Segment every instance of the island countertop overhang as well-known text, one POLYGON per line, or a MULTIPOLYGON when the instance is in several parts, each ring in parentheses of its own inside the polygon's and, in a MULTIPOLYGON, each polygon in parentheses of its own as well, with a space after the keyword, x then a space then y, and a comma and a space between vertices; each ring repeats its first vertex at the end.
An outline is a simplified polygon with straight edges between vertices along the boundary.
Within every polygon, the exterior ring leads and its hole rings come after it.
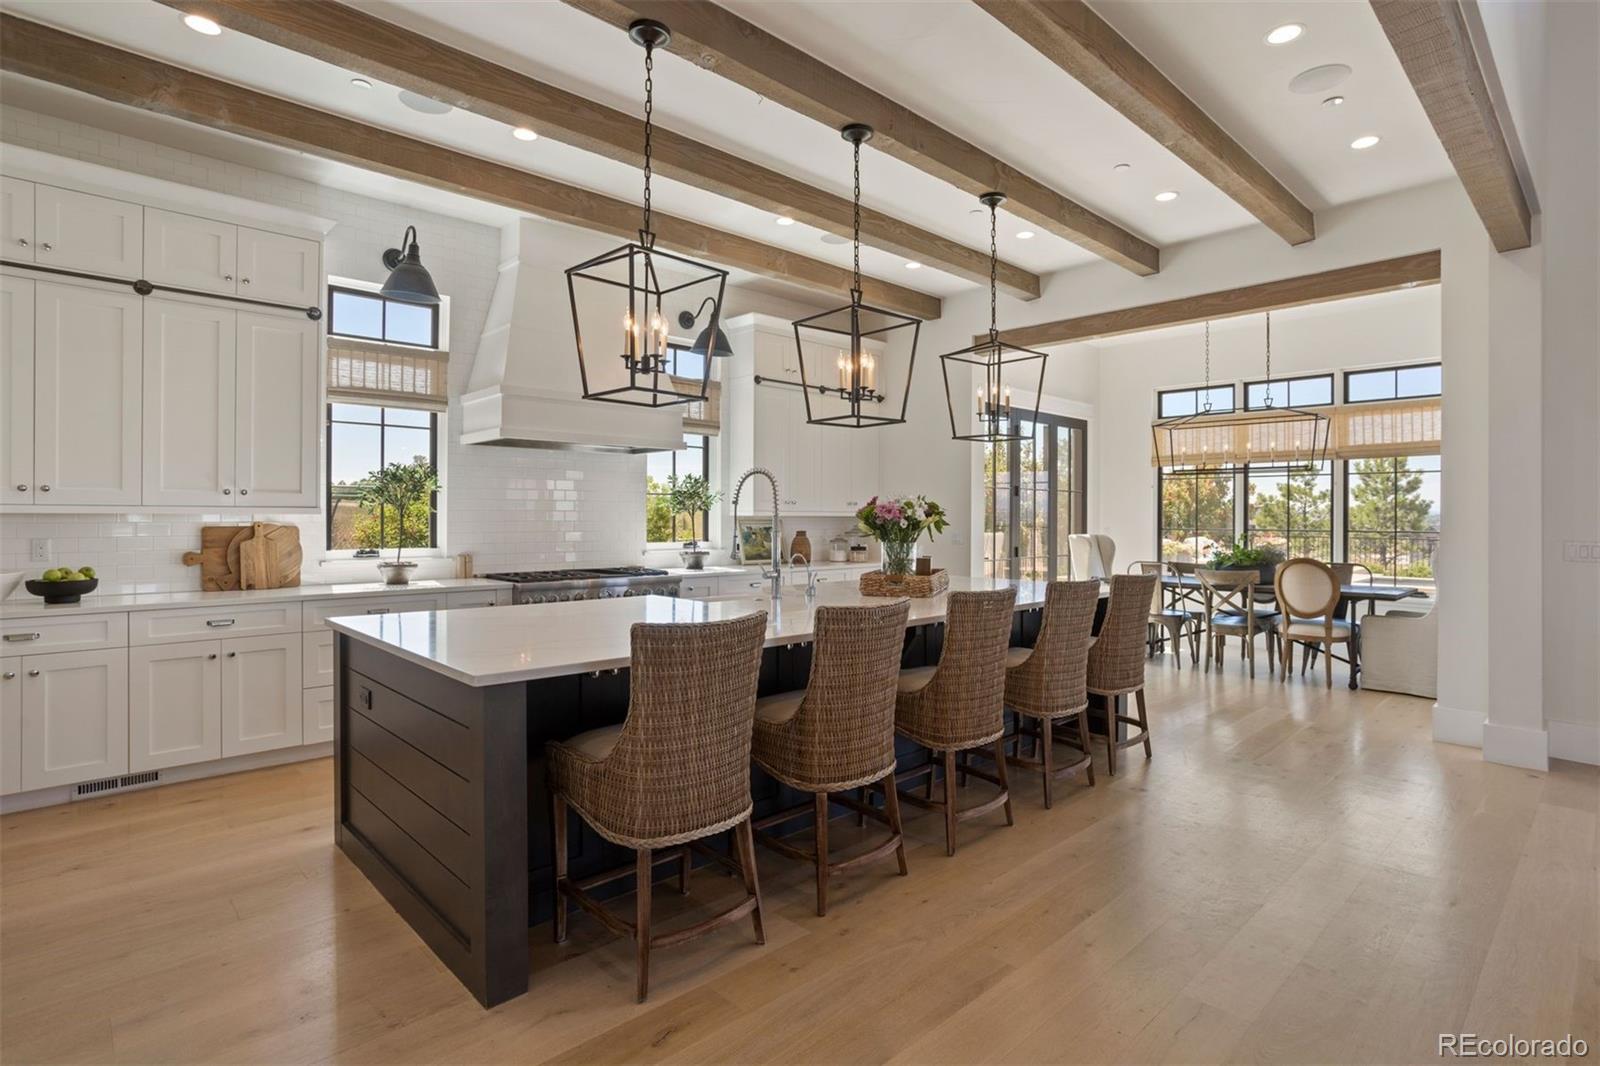
MULTIPOLYGON (((813 639, 815 607, 883 602, 846 585, 821 588, 815 601, 808 604, 800 590, 791 590, 775 601, 765 595, 699 600, 654 596, 329 618, 326 623, 340 634, 395 655, 456 681, 476 688, 628 667, 631 658, 630 633, 633 623, 705 622, 731 619, 764 610, 768 613, 766 647, 803 643, 813 639)), ((1042 606, 1045 582, 979 578, 952 578, 951 591, 977 591, 1012 585, 1018 589, 1016 610, 1042 606)), ((945 618, 947 595, 911 600, 908 628, 941 622, 945 618)))

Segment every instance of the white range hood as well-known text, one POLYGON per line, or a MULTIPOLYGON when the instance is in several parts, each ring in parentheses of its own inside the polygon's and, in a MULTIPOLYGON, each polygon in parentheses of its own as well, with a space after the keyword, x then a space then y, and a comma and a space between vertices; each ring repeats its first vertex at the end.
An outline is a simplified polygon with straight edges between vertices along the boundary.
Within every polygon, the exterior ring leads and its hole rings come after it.
POLYGON ((462 405, 462 443, 467 444, 634 453, 677 450, 682 445, 682 406, 647 408, 582 399, 564 262, 558 264, 548 248, 552 226, 524 218, 502 231, 502 263, 462 405))

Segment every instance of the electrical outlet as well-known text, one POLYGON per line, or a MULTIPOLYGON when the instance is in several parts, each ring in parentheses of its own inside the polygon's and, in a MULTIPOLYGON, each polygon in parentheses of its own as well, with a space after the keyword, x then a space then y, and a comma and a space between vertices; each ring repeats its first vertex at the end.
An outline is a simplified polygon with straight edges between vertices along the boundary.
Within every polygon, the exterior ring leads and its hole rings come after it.
POLYGON ((50 540, 46 538, 35 538, 30 541, 30 560, 37 563, 49 563, 52 559, 52 545, 50 540))

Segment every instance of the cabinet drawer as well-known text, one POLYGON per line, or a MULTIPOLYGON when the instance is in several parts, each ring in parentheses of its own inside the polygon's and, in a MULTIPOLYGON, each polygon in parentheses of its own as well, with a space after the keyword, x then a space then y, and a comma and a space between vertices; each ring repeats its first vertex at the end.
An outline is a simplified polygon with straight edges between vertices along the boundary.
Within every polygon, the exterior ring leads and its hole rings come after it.
POLYGON ((309 744, 334 740, 334 719, 335 699, 333 686, 304 689, 302 697, 303 743, 309 744))
POLYGON ((444 609, 444 597, 436 594, 400 593, 386 593, 371 596, 347 597, 303 605, 303 629, 307 633, 326 628, 326 620, 330 617, 437 610, 444 609))
POLYGON ((136 612, 129 620, 129 642, 135 646, 202 639, 272 635, 298 632, 300 627, 299 604, 283 603, 245 606, 136 612))
POLYGON ((16 655, 89 650, 124 647, 128 644, 129 618, 127 614, 106 614, 0 622, 0 651, 8 655, 16 655))
POLYGON ((698 579, 684 579, 679 585, 679 596, 683 598, 703 598, 717 595, 719 588, 719 581, 715 578, 702 578, 698 579))
POLYGON ((330 629, 323 628, 313 632, 303 633, 302 640, 303 683, 307 688, 332 685, 334 681, 334 634, 330 629))
POLYGON ((503 605, 510 602, 510 589, 484 589, 449 593, 446 598, 447 608, 452 609, 470 607, 479 607, 503 605))

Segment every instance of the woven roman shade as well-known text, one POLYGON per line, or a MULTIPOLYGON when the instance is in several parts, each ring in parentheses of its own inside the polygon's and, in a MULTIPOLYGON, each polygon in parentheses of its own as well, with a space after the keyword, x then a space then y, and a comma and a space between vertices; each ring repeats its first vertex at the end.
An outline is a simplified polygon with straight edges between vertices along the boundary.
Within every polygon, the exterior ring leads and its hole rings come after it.
MULTIPOLYGON (((687 433, 717 436, 720 430, 720 382, 713 380, 705 381, 706 397, 684 405, 683 430, 687 433)), ((677 376, 672 376, 671 380, 674 388, 682 394, 698 396, 702 386, 702 379, 677 376)))
POLYGON ((444 411, 448 402, 448 352, 408 347, 341 337, 329 337, 327 345, 327 391, 329 401, 398 406, 444 411))
POLYGON ((1346 405, 1331 409, 1335 427, 1333 446, 1337 458, 1358 458, 1440 454, 1441 448, 1442 424, 1442 400, 1438 397, 1346 405))

